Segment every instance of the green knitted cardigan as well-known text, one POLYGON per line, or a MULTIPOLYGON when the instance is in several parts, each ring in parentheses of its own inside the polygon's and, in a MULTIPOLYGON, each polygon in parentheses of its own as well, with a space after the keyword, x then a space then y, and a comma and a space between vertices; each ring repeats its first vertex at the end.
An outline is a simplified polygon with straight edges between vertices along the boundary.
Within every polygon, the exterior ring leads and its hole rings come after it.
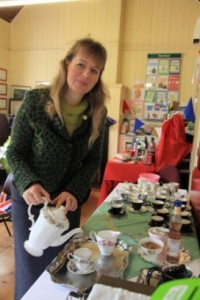
MULTIPOLYGON (((78 200, 81 204, 87 195, 91 180, 95 174, 101 160, 104 129, 104 121, 102 124, 99 137, 96 139, 91 148, 88 147, 88 141, 91 133, 92 121, 89 112, 89 108, 85 111, 84 116, 80 125, 70 136, 57 114, 51 119, 45 111, 45 107, 48 101, 52 101, 50 98, 48 89, 33 89, 27 93, 15 117, 11 137, 11 142, 7 151, 7 159, 10 167, 14 175, 14 182, 21 193, 29 186, 34 183, 41 183, 44 188, 50 193, 52 198, 59 194, 63 190, 70 191, 78 200)), ((106 116, 106 107, 105 109, 105 118, 106 116)))

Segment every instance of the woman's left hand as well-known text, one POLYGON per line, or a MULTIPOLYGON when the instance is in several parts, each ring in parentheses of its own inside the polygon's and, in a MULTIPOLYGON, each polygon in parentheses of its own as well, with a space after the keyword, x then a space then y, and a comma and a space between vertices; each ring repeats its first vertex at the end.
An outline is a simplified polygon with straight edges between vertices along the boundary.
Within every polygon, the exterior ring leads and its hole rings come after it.
POLYGON ((56 208, 57 208, 64 204, 65 202, 65 211, 74 211, 76 210, 78 206, 78 202, 77 200, 71 193, 67 192, 63 192, 61 193, 51 202, 56 203, 56 208))

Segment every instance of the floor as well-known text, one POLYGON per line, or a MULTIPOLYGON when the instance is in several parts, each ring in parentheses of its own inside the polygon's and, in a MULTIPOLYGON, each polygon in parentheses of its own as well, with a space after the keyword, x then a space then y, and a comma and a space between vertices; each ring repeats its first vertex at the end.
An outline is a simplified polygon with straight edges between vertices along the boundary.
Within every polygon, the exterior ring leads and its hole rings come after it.
MULTIPOLYGON (((7 232, 3 223, 0 223, 0 292, 0 300, 13 300, 14 277, 14 257, 13 252, 14 248, 13 241, 13 237, 10 237, 7 232)), ((87 202, 83 205, 82 210, 81 225, 83 225, 87 219, 93 212, 96 208, 98 198, 99 194, 99 188, 93 188, 91 192, 90 196, 87 202)), ((12 224, 13 223, 9 222, 9 227, 12 233, 12 224)))

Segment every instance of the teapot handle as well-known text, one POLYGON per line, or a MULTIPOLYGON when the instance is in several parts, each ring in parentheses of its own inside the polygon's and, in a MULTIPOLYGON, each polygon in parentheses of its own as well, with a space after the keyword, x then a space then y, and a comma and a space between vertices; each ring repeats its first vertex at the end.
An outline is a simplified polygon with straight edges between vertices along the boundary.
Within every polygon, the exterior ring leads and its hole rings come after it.
POLYGON ((95 231, 91 231, 90 234, 90 238, 93 240, 91 241, 97 242, 96 237, 96 232, 95 231))
MULTIPOLYGON (((33 205, 32 204, 28 206, 28 218, 31 222, 31 227, 29 229, 30 231, 35 223, 34 216, 31 212, 31 209, 33 205)), ((48 200, 44 198, 44 204, 43 208, 46 208, 48 204, 48 200)))

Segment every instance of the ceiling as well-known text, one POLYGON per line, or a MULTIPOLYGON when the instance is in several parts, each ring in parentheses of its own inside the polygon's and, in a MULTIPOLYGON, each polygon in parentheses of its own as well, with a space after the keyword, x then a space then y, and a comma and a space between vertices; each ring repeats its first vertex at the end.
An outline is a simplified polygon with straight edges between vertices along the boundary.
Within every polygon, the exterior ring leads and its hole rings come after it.
POLYGON ((0 8, 0 18, 10 23, 15 17, 23 7, 24 6, 15 6, 11 7, 4 7, 0 8))

